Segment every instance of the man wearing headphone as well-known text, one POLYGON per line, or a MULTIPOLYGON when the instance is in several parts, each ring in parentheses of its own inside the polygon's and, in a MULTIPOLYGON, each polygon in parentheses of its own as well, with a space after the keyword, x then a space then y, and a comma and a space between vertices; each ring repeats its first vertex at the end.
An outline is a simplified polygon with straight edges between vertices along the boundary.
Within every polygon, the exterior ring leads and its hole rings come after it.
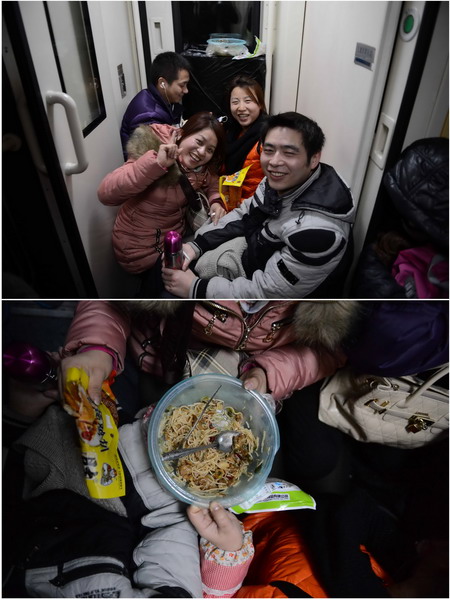
POLYGON ((188 61, 182 56, 174 52, 164 52, 157 55, 151 64, 150 73, 150 83, 148 88, 141 90, 132 100, 128 106, 124 115, 120 131, 125 161, 127 158, 126 145, 131 134, 138 125, 145 123, 158 123, 179 126, 183 109, 182 104, 183 96, 187 93, 191 67, 188 61))

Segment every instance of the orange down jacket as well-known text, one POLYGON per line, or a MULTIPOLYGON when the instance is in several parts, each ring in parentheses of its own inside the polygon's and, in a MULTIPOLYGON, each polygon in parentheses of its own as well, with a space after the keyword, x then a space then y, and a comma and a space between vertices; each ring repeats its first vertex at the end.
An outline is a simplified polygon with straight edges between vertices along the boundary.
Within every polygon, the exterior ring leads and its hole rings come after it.
POLYGON ((242 190, 241 199, 245 199, 251 197, 254 193, 260 182, 265 177, 260 162, 260 155, 257 149, 258 144, 255 145, 248 154, 242 167, 243 168, 251 165, 249 170, 246 175, 245 179, 242 186, 242 190))
MULTIPOLYGON (((293 515, 289 510, 280 512, 248 514, 243 521, 245 529, 251 529, 253 533, 253 541, 255 548, 255 554, 247 575, 242 586, 234 596, 242 598, 283 598, 287 597, 281 590, 269 583, 276 581, 285 581, 295 585, 312 597, 317 598, 328 597, 312 572, 311 567, 305 552, 300 534, 293 515)), ((389 577, 371 557, 372 568, 377 576, 389 581, 389 577)), ((362 546, 360 550, 365 551, 362 546)))

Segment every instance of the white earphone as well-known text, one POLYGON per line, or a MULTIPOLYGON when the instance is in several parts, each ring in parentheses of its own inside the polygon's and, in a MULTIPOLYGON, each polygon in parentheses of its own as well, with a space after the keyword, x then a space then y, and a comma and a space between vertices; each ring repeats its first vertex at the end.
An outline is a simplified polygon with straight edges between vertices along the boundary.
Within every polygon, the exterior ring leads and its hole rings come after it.
POLYGON ((165 89, 163 88, 165 88, 165 84, 163 81, 161 84, 161 88, 165 89))

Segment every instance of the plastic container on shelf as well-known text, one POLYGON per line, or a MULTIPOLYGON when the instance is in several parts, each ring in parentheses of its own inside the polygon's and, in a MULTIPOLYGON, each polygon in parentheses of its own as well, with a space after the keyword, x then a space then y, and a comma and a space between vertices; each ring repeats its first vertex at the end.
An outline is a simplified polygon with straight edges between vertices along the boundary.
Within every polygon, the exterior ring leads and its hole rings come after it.
MULTIPOLYGON (((192 377, 177 384, 166 393, 157 404, 151 416, 148 431, 148 451, 153 468, 160 483, 177 498, 186 503, 207 507, 212 500, 216 500, 226 507, 238 505, 255 496, 265 483, 271 470, 274 458, 279 446, 279 432, 275 416, 267 400, 259 393, 244 389, 240 380, 229 376, 218 374, 206 374, 192 377), (246 471, 235 485, 230 487, 223 495, 204 497, 194 492, 174 478, 172 461, 163 461, 161 457, 161 421, 166 409, 196 403, 204 397, 210 397, 217 389, 220 384, 221 387, 215 398, 223 401, 225 405, 243 413, 246 422, 259 441, 259 445, 246 471)), ((225 422, 222 429, 227 429, 225 422)))
POLYGON ((212 37, 207 40, 206 55, 224 56, 236 56, 244 54, 248 51, 245 40, 237 38, 221 36, 222 37, 212 37))

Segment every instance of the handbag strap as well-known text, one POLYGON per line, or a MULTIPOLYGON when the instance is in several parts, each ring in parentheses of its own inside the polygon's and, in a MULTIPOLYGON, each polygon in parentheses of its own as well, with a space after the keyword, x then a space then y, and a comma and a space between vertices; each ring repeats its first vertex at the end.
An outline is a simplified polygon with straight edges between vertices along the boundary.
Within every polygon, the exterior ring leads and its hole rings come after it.
POLYGON ((449 364, 444 365, 424 382, 412 393, 408 396, 407 400, 409 401, 415 398, 420 395, 434 384, 438 380, 449 372, 449 364))
POLYGON ((198 210, 199 207, 200 209, 198 195, 188 178, 184 173, 181 173, 179 179, 179 183, 183 191, 188 202, 194 209, 198 210))

